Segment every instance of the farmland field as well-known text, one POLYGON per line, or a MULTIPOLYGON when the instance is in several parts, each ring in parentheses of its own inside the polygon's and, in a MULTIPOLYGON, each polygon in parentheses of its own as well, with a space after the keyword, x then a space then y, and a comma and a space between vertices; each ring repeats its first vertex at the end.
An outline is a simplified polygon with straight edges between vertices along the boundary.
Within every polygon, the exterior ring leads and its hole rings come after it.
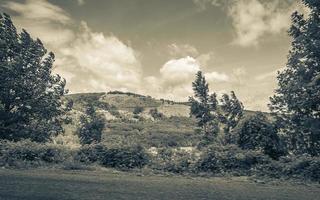
POLYGON ((303 199, 310 200, 314 200, 319 199, 319 195, 320 189, 319 185, 301 185, 285 183, 280 182, 276 184, 267 183, 263 184, 247 180, 243 178, 232 179, 220 178, 198 178, 176 177, 141 176, 125 173, 115 173, 100 171, 75 171, 53 170, 14 170, 0 169, 0 199, 3 200, 71 200, 82 200, 86 199, 95 200, 106 199, 110 200, 131 199, 181 199, 185 200, 192 199, 207 199, 214 200, 235 199, 239 200, 254 199, 260 199, 299 200, 303 199))

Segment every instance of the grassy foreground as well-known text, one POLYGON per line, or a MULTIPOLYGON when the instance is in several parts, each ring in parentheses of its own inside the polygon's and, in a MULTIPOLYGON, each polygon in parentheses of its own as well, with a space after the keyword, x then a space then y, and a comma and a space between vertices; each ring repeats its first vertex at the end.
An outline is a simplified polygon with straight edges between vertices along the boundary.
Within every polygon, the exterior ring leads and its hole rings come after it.
POLYGON ((303 200, 314 200, 319 198, 320 189, 319 185, 295 185, 283 183, 276 184, 258 184, 242 179, 210 178, 212 179, 200 178, 170 177, 148 176, 137 176, 132 174, 122 173, 115 173, 100 171, 75 171, 53 170, 14 170, 0 169, 0 200, 44 200, 82 200, 86 199, 95 200, 106 199, 110 200, 133 199, 181 199, 185 200, 192 199, 207 199, 214 200, 235 199, 239 200, 256 199, 303 200))

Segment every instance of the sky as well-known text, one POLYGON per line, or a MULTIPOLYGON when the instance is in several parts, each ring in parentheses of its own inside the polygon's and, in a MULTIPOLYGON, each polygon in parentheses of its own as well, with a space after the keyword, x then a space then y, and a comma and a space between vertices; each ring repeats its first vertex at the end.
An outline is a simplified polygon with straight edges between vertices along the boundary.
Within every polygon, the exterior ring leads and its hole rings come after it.
POLYGON ((267 111, 269 99, 277 86, 276 75, 285 65, 288 52, 290 48, 290 39, 287 33, 290 23, 290 16, 293 11, 307 12, 298 0, 0 0, 0 11, 8 13, 19 30, 24 28, 35 38, 40 38, 48 50, 54 52, 56 59, 54 66, 54 73, 58 73, 67 80, 67 88, 71 93, 88 92, 106 92, 112 90, 128 91, 178 101, 186 101, 192 93, 191 83, 195 78, 195 72, 202 70, 209 84, 210 92, 215 92, 219 95, 233 90, 244 105, 245 109, 267 111))

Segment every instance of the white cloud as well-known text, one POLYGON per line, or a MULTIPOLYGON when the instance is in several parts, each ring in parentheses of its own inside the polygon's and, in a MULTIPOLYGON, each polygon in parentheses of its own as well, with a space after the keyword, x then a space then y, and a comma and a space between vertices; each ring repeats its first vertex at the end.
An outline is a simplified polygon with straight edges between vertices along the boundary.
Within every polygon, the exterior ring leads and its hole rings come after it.
MULTIPOLYGON (((73 21, 67 12, 61 8, 45 0, 28 0, 23 3, 13 2, 9 2, 3 5, 3 7, 18 14, 13 17, 14 23, 21 27, 25 28, 34 37, 39 37, 49 50, 53 50, 56 55, 55 72, 57 72, 67 79, 67 86, 71 92, 105 91, 112 89, 117 89, 135 91, 139 89, 141 80, 141 68, 137 53, 133 48, 119 40, 116 36, 111 35, 107 36, 102 33, 98 33, 91 30, 84 21, 80 24, 73 21)), ((85 1, 79 1, 80 4, 85 1)))
POLYGON ((236 37, 234 43, 241 46, 253 46, 258 45, 262 37, 269 34, 278 34, 286 31, 290 24, 290 17, 293 10, 298 8, 300 6, 296 3, 291 4, 287 3, 286 6, 281 6, 281 3, 286 3, 283 1, 275 0, 271 1, 249 0, 239 0, 232 4, 229 10, 229 15, 232 19, 232 23, 236 33, 236 37))
POLYGON ((18 15, 13 17, 15 24, 20 28, 25 28, 33 37, 37 37, 41 39, 45 45, 48 45, 54 49, 52 50, 57 50, 54 48, 67 43, 71 41, 74 37, 74 32, 67 27, 71 24, 73 24, 73 22, 69 15, 64 10, 59 7, 52 4, 44 0, 28 0, 24 3, 12 2, 7 2, 1 6, 17 13, 18 15))
POLYGON ((119 88, 135 90, 139 87, 141 72, 141 67, 135 51, 129 46, 120 41, 116 36, 106 36, 102 33, 97 33, 90 30, 85 22, 82 22, 81 34, 77 35, 76 39, 70 46, 63 49, 62 51, 62 55, 73 61, 67 65, 71 68, 73 67, 69 65, 78 66, 72 70, 77 74, 77 69, 87 73, 88 72, 96 79, 101 81, 100 85, 92 83, 93 89, 101 89, 109 87, 114 88, 119 88))
POLYGON ((210 73, 205 73, 205 76, 208 82, 224 82, 229 81, 229 76, 223 73, 213 72, 208 72, 210 73))
MULTIPOLYGON (((198 60, 190 56, 186 56, 178 59, 172 59, 167 62, 161 67, 160 72, 160 77, 149 76, 144 79, 145 85, 145 91, 150 94, 156 97, 160 98, 164 98, 181 101, 187 101, 188 96, 192 95, 192 83, 195 78, 195 74, 200 70, 204 71, 201 66, 198 60)), ((204 73, 208 83, 218 83, 225 82, 229 81, 229 77, 225 74, 212 71, 204 73)))
POLYGON ((198 62, 193 58, 188 56, 183 58, 170 60, 171 61, 166 62, 160 70, 160 74, 161 74, 163 80, 165 80, 166 84, 173 85, 177 85, 182 84, 186 82, 189 82, 196 72, 200 70, 200 67, 198 62))
POLYGON ((277 76, 278 72, 280 72, 284 70, 285 69, 283 66, 282 68, 274 70, 275 71, 268 72, 255 76, 254 79, 258 81, 262 81, 267 79, 271 79, 275 80, 275 79, 277 76))

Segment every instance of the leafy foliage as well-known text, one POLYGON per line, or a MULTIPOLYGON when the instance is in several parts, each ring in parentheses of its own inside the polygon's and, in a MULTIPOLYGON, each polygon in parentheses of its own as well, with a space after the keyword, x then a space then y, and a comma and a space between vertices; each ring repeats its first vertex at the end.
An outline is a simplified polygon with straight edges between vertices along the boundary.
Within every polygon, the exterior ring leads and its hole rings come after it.
POLYGON ((66 92, 64 88, 66 83, 65 80, 58 75, 51 75, 54 59, 54 54, 47 51, 39 39, 34 40, 30 37, 29 33, 24 30, 20 33, 18 33, 9 15, 4 14, 0 16, 0 114, 0 139, 17 140, 25 138, 29 138, 35 141, 43 142, 48 140, 53 136, 63 131, 61 124, 64 119, 64 113, 70 109, 71 104, 64 105, 61 98, 66 92))
POLYGON ((319 35, 320 29, 320 6, 319 1, 313 0, 303 0, 303 3, 310 9, 311 13, 307 18, 297 12, 292 13, 292 24, 288 34, 292 37, 292 47, 289 53, 287 64, 285 69, 278 74, 278 88, 275 95, 271 99, 271 103, 270 107, 273 112, 278 114, 284 132, 289 136, 291 143, 291 148, 298 153, 308 153, 312 155, 320 155, 320 66, 320 39, 319 35))
POLYGON ((194 97, 189 97, 189 101, 191 105, 190 111, 191 115, 195 117, 197 120, 199 128, 201 126, 205 135, 205 140, 212 139, 217 135, 218 131, 218 124, 217 103, 216 94, 209 95, 209 91, 208 84, 206 81, 204 76, 203 76, 201 71, 199 71, 196 75, 196 79, 192 84, 193 89, 194 93, 194 97))
POLYGON ((237 137, 238 144, 241 148, 246 149, 257 150, 261 150, 268 155, 273 158, 277 158, 284 153, 282 144, 274 126, 268 120, 260 111, 256 114, 248 117, 241 121, 234 131, 238 138, 237 137))
POLYGON ((101 140, 102 132, 105 126, 105 120, 103 116, 97 113, 94 107, 90 105, 90 106, 87 107, 85 115, 82 115, 80 119, 80 126, 77 132, 79 136, 82 145, 86 144, 99 143, 101 140))
POLYGON ((244 109, 242 104, 238 99, 235 94, 234 91, 231 91, 231 95, 223 94, 221 101, 221 108, 220 121, 225 125, 224 129, 225 137, 225 142, 228 143, 234 143, 236 142, 232 140, 231 132, 233 128, 234 129, 242 117, 243 115, 243 111, 244 109))
POLYGON ((164 114, 160 112, 159 112, 157 108, 153 108, 155 109, 150 109, 149 113, 153 118, 157 120, 157 119, 161 119, 165 118, 164 114))
POLYGON ((133 111, 133 115, 134 114, 136 115, 142 113, 144 110, 144 108, 140 106, 136 106, 133 111))

